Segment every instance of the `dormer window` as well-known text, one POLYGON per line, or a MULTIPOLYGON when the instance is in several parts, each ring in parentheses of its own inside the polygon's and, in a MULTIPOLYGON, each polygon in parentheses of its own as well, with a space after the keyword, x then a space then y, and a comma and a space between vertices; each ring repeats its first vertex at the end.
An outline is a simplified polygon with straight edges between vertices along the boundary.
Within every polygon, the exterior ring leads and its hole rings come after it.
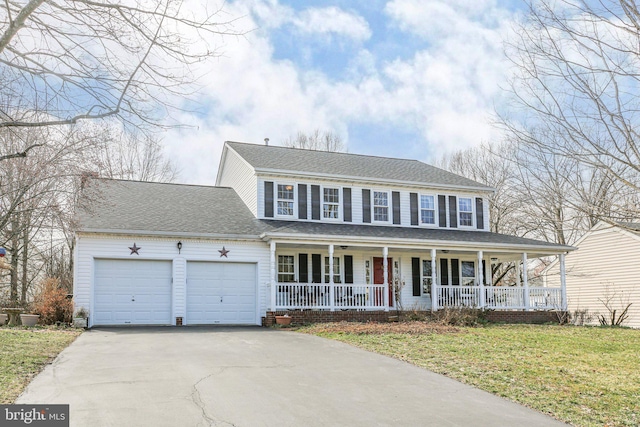
POLYGON ((294 216, 294 185, 290 184, 278 184, 277 189, 277 214, 285 216, 294 216))
POLYGON ((339 205, 340 197, 338 188, 323 188, 323 218, 328 219, 339 219, 339 205))
POLYGON ((373 207, 374 221, 387 222, 389 221, 389 212, 388 214, 389 206, 389 200, 388 193, 384 192, 374 191, 373 203, 373 207))
POLYGON ((431 225, 435 224, 435 201, 434 196, 430 195, 421 195, 420 200, 420 218, 421 224, 426 224, 431 225))
POLYGON ((458 198, 459 223, 460 226, 466 226, 470 227, 473 226, 473 215, 472 198, 458 198))

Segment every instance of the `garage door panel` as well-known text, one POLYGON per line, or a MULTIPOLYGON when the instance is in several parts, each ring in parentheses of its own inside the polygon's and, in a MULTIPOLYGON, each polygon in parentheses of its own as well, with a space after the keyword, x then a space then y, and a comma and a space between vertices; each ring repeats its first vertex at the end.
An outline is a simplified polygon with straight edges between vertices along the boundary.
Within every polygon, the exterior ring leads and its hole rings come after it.
POLYGON ((204 262, 188 262, 187 267, 187 323, 192 324, 256 324, 256 264, 246 263, 204 262))
POLYGON ((171 289, 172 263, 168 261, 142 260, 95 260, 94 312, 94 325, 152 324, 171 324, 171 289))

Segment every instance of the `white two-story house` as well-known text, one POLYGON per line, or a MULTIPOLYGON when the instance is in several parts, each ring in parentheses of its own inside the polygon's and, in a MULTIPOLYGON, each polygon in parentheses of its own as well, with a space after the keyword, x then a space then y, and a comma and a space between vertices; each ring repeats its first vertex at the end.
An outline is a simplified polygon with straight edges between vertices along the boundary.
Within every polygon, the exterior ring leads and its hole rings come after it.
POLYGON ((90 310, 90 325, 151 324, 261 324, 275 312, 296 311, 342 315, 384 314, 399 307, 426 310, 463 305, 495 309, 564 309, 564 280, 559 288, 534 288, 527 286, 527 259, 558 254, 561 266, 570 247, 489 232, 488 201, 492 188, 418 161, 227 142, 222 152, 216 186, 197 186, 110 180, 92 180, 86 184, 76 239, 74 294, 75 305, 90 310), (491 263, 513 260, 523 262, 523 281, 520 287, 495 287, 491 282, 491 263))

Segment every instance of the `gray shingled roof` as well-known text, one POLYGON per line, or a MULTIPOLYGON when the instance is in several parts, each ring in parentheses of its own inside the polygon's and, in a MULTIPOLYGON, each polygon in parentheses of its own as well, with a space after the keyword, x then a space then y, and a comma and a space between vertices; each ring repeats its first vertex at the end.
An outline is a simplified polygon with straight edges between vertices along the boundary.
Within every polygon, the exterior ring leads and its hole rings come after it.
POLYGON ((269 235, 290 234, 325 236, 346 236, 378 238, 382 241, 386 239, 397 239, 475 243, 482 244, 535 246, 543 250, 557 249, 561 246, 545 242, 488 232, 346 224, 268 220, 257 220, 232 188, 114 180, 91 179, 83 194, 78 215, 79 231, 107 232, 125 234, 163 234, 187 236, 242 236, 256 239, 265 233, 269 235))
POLYGON ((78 210, 79 230, 97 230, 119 232, 133 232, 174 233, 212 235, 249 235, 257 238, 265 230, 265 226, 255 218, 233 189, 222 187, 183 185, 117 180, 91 180, 81 202, 85 208, 78 210))
POLYGON ((316 174, 327 174, 377 180, 389 180, 422 184, 432 184, 438 186, 468 187, 491 190, 488 186, 430 165, 414 160, 392 158, 299 149, 234 142, 225 143, 235 151, 257 170, 265 169, 280 170, 316 174))
POLYGON ((335 224, 308 222, 268 220, 262 221, 273 228, 266 233, 270 235, 285 234, 318 235, 323 236, 350 236, 381 239, 398 239, 432 241, 440 241, 456 243, 483 243, 497 245, 535 246, 541 249, 573 250, 575 248, 547 242, 490 232, 447 229, 416 228, 345 224, 335 224))

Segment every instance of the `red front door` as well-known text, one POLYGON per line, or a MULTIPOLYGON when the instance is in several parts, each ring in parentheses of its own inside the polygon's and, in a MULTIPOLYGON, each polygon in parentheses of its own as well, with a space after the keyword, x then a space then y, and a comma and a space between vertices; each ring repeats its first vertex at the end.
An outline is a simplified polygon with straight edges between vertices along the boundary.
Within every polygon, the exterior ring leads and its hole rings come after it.
MULTIPOLYGON (((384 284, 384 266, 382 257, 374 257, 373 260, 374 284, 384 284)), ((393 289, 392 285, 393 271, 393 267, 392 258, 387 258, 388 269, 387 273, 389 286, 389 303, 390 307, 394 307, 393 300, 393 289)))

